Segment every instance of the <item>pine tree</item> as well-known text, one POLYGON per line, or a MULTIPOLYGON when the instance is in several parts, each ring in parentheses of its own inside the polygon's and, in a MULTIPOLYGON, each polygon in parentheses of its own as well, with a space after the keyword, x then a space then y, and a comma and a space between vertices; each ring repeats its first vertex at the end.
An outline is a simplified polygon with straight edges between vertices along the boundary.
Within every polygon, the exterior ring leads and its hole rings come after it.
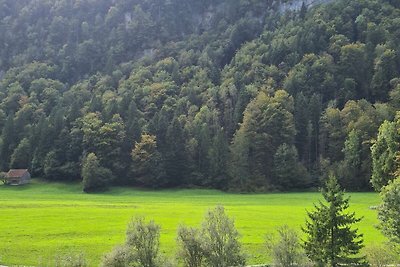
POLYGON ((308 236, 304 243, 304 248, 309 259, 321 266, 326 266, 335 267, 344 264, 364 264, 364 257, 357 256, 363 245, 363 241, 362 234, 357 233, 358 229, 352 229, 353 224, 359 222, 362 218, 356 218, 354 213, 345 213, 349 206, 349 198, 344 197, 344 192, 340 188, 335 177, 332 174, 326 182, 326 188, 321 192, 326 202, 326 204, 320 201, 319 205, 315 205, 315 211, 311 212, 306 212, 309 218, 303 231, 308 236))

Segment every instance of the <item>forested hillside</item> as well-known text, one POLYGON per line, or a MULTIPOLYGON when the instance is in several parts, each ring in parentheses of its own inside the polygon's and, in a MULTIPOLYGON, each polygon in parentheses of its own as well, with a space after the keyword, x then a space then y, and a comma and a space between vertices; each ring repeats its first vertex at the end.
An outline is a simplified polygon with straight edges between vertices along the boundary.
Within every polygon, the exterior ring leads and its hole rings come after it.
POLYGON ((83 180, 87 192, 110 184, 143 186, 152 188, 199 186, 244 191, 288 190, 315 187, 332 171, 347 190, 378 189, 392 179, 399 164, 400 124, 400 82, 400 5, 397 0, 339 0, 310 7, 303 4, 298 12, 282 6, 282 1, 248 0, 126 0, 120 1, 98 0, 0 0, 0 164, 3 171, 9 168, 29 168, 33 175, 53 180, 83 180))

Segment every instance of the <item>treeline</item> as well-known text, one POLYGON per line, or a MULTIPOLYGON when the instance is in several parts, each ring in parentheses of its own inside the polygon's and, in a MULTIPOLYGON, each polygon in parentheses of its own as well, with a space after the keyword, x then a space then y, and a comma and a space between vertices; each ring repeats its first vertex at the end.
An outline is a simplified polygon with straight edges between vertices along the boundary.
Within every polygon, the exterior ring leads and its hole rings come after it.
POLYGON ((157 187, 200 186, 242 191, 289 190, 319 186, 326 173, 333 171, 347 190, 369 190, 372 175, 374 188, 379 189, 394 177, 393 170, 397 169, 400 138, 396 113, 400 106, 400 40, 399 5, 394 1, 361 0, 357 1, 340 0, 308 10, 305 6, 298 12, 278 13, 279 2, 257 1, 134 1, 20 1, 2 0, 0 4, 0 30, 4 40, 1 44, 0 69, 4 71, 0 84, 0 126, 1 132, 0 163, 3 170, 10 168, 29 168, 35 176, 42 176, 50 180, 84 180, 85 191, 97 190, 111 184, 157 187))

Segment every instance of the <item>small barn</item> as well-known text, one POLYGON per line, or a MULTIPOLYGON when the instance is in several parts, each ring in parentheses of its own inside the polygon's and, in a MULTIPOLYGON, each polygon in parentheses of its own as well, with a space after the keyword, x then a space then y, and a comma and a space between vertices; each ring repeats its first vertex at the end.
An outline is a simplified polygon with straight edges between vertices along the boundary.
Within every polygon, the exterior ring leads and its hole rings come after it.
POLYGON ((5 181, 6 179, 6 184, 11 185, 21 185, 25 184, 30 183, 31 177, 31 176, 27 169, 10 169, 6 174, 5 181))

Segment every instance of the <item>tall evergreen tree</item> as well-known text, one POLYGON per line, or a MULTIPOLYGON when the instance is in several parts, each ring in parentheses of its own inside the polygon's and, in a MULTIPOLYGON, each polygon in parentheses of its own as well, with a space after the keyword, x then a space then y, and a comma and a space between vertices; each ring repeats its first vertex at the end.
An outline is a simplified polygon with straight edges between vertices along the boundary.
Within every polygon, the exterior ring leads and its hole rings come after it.
POLYGON ((363 246, 363 241, 362 234, 358 234, 358 229, 353 229, 352 225, 362 219, 355 217, 355 212, 351 213, 345 212, 349 207, 349 198, 344 197, 344 193, 339 186, 336 178, 331 174, 322 192, 325 202, 320 201, 318 205, 314 205, 315 209, 313 212, 307 212, 308 217, 303 232, 307 235, 304 246, 308 258, 320 266, 325 266, 336 267, 345 264, 364 264, 364 257, 357 256, 363 246))

